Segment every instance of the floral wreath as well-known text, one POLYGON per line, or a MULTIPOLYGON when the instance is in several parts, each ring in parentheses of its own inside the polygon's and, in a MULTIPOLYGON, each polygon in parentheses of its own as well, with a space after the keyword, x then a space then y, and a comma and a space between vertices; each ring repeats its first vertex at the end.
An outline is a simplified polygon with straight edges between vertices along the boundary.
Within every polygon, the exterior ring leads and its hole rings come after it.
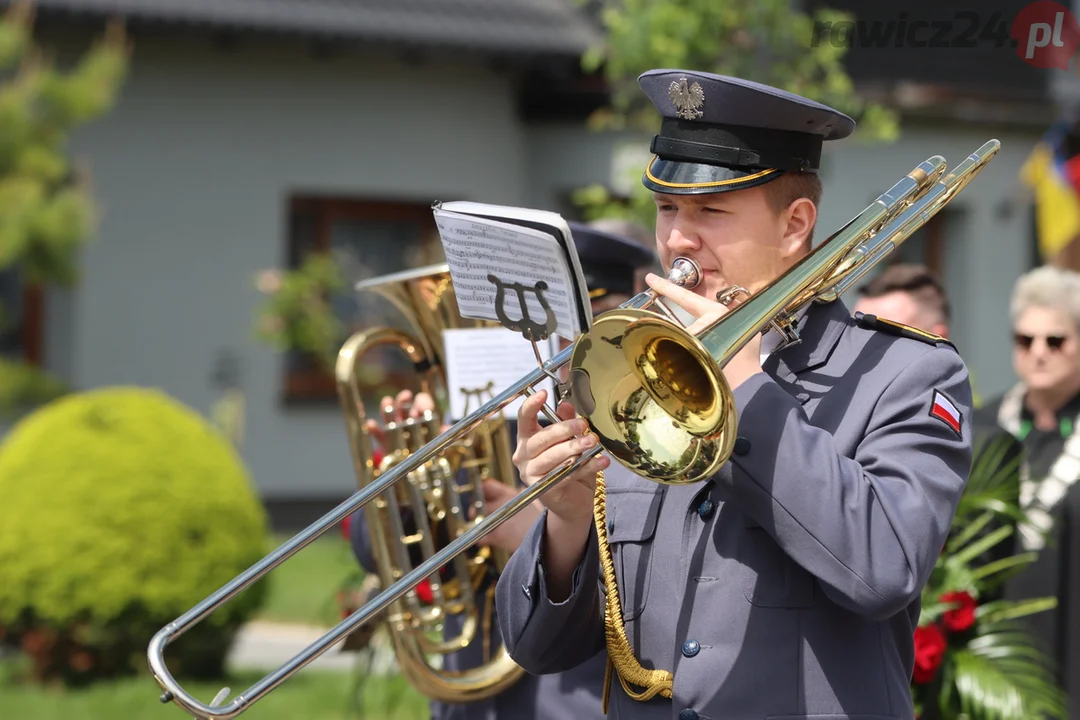
POLYGON ((914 636, 915 659, 911 687, 917 717, 921 720, 1022 720, 1068 717, 1066 694, 1057 686, 1054 662, 1017 619, 1056 608, 1056 597, 1013 601, 1000 599, 1001 583, 1037 558, 1034 552, 994 558, 992 551, 1012 536, 1025 517, 1018 504, 1019 458, 1007 462, 1008 436, 987 445, 977 457, 952 524, 950 535, 922 593, 922 610, 914 636))

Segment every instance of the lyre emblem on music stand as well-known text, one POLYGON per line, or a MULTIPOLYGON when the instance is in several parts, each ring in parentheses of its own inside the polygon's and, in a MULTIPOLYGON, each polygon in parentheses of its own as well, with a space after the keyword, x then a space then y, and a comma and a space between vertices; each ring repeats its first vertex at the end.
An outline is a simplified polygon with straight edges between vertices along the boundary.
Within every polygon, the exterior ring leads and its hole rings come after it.
POLYGON ((520 332, 528 341, 535 342, 547 339, 557 328, 557 319, 544 294, 547 289, 547 282, 539 281, 532 287, 517 282, 505 283, 493 274, 489 274, 487 279, 496 285, 495 309, 500 323, 505 327, 516 332, 520 332), (530 314, 525 295, 530 292, 534 294, 546 315, 545 320, 541 323, 534 321, 530 314), (517 297, 521 313, 520 319, 514 320, 508 317, 505 306, 507 289, 512 290, 517 297))
POLYGON ((539 368, 552 380, 555 398, 554 408, 564 399, 567 388, 551 370, 546 367, 537 343, 547 339, 557 329, 557 318, 546 297, 547 283, 539 280, 531 287, 519 282, 504 282, 493 274, 488 274, 488 280, 496 285, 495 305, 496 313, 502 326, 513 331, 521 333, 524 338, 530 342, 539 368), (536 321, 531 317, 526 300, 526 293, 534 293, 546 317, 542 323, 536 321), (509 288, 516 295, 522 316, 517 320, 510 318, 506 311, 506 292, 509 288))

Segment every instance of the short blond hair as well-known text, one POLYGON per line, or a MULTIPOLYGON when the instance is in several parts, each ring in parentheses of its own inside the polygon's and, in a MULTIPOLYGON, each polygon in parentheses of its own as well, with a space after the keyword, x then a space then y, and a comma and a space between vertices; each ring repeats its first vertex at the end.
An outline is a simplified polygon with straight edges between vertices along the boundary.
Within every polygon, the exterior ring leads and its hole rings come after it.
POLYGON ((1033 308, 1041 308, 1057 310, 1064 313, 1079 331, 1080 329, 1080 273, 1050 265, 1043 265, 1020 276, 1014 285, 1011 299, 1010 310, 1011 319, 1013 323, 1027 310, 1033 308))

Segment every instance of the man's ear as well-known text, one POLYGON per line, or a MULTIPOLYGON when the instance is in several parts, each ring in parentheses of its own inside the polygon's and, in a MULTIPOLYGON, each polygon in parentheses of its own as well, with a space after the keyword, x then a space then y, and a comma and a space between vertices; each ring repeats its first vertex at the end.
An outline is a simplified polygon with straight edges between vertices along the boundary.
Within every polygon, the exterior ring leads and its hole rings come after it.
POLYGON ((782 240, 782 250, 784 257, 788 258, 801 254, 804 249, 808 249, 808 240, 811 235, 815 225, 817 212, 816 205, 807 198, 797 198, 788 207, 784 214, 786 225, 782 240))

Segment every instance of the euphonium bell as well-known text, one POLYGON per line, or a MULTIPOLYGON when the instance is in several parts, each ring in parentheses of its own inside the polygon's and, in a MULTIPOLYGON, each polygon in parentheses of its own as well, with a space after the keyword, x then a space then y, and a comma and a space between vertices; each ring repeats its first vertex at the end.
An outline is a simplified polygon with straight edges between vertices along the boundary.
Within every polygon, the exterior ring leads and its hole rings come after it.
MULTIPOLYGON (((481 544, 457 556, 393 604, 384 615, 398 664, 406 677, 419 692, 432 699, 455 703, 474 701, 500 692, 524 674, 502 647, 489 648, 488 636, 492 619, 495 583, 507 560, 506 552, 481 544), (439 656, 466 648, 481 633, 485 658, 481 666, 460 673, 440 669, 439 656), (454 633, 444 633, 447 623, 454 623, 454 633)), ((449 328, 482 327, 493 325, 460 318, 447 265, 438 265, 362 282, 356 289, 374 293, 392 304, 405 319, 407 328, 381 327, 363 330, 350 337, 339 353, 336 370, 338 392, 345 417, 358 484, 362 489, 399 465, 442 432, 443 416, 429 411, 417 419, 395 420, 392 407, 382 409, 384 454, 376 463, 362 396, 387 393, 365 384, 363 359, 378 346, 396 347, 407 357, 418 379, 419 389, 438 400, 447 395, 442 331, 449 328)), ((513 486, 516 480, 507 423, 499 414, 479 424, 473 432, 427 460, 399 483, 363 508, 381 587, 388 587, 485 518, 481 483, 490 477, 513 486)))

